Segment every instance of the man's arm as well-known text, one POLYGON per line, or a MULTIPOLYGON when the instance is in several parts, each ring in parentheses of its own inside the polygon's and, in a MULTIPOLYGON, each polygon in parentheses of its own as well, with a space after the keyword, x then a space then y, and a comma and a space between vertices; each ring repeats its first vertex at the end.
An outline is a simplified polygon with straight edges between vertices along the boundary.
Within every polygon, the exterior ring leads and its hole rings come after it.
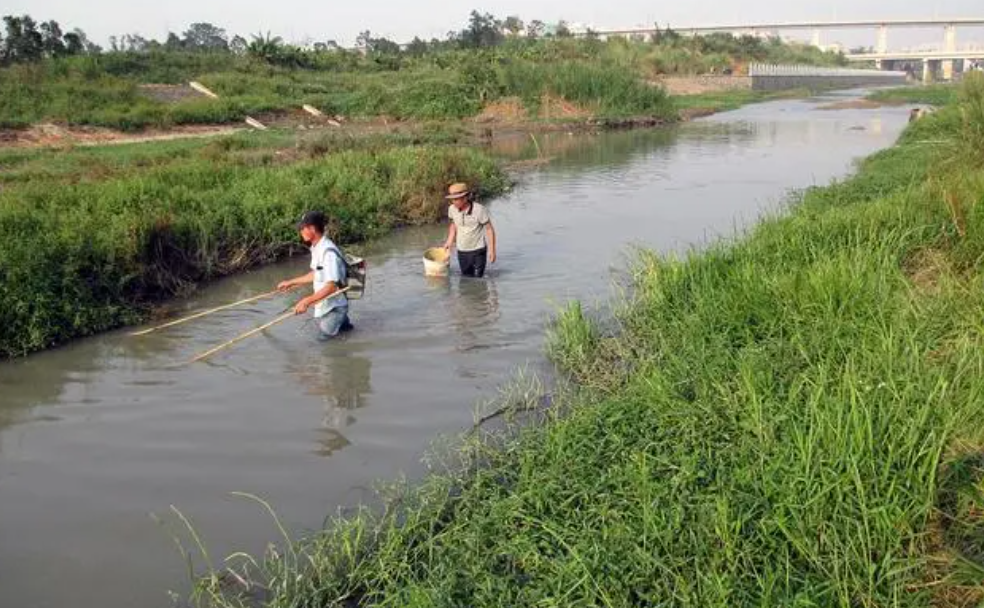
POLYGON ((493 225, 490 220, 486 225, 486 233, 489 251, 488 254, 488 261, 490 264, 494 264, 497 258, 496 241, 496 233, 493 225))
POLYGON ((445 249, 449 250, 453 247, 455 243, 457 230, 456 225, 452 220, 449 225, 448 237, 444 245, 445 249))
POLYGON ((303 314, 312 306, 329 297, 340 290, 338 286, 335 282, 328 282, 322 289, 307 297, 301 299, 294 308, 296 314, 303 314))
POLYGON ((280 282, 276 288, 280 291, 287 291, 299 285, 310 284, 314 282, 314 270, 304 275, 288 280, 280 282))

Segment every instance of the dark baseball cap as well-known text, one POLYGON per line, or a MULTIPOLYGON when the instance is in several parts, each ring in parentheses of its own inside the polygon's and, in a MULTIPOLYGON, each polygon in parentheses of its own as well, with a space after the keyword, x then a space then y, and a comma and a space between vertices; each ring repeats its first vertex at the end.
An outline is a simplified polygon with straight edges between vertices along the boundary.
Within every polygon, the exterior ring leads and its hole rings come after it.
POLYGON ((327 222, 325 214, 320 211, 314 210, 303 213, 296 226, 298 230, 307 226, 314 226, 323 232, 327 222))

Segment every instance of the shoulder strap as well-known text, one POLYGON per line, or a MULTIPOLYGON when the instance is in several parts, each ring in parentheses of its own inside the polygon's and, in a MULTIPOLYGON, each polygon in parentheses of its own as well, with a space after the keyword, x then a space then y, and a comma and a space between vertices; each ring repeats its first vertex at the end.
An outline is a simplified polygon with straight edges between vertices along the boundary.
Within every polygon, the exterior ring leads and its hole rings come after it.
POLYGON ((333 245, 326 248, 326 251, 334 253, 338 258, 342 264, 345 270, 345 274, 341 286, 344 287, 347 285, 348 271, 348 263, 345 256, 342 252, 338 247, 333 245))

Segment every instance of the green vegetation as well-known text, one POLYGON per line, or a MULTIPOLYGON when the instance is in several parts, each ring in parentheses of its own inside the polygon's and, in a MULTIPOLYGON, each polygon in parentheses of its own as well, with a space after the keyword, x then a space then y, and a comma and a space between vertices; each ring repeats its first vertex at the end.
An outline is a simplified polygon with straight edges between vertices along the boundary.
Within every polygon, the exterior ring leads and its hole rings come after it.
MULTIPOLYGON (((239 122, 249 114, 295 111, 303 104, 311 104, 328 114, 362 118, 387 116, 398 119, 459 119, 474 116, 490 103, 506 98, 519 98, 535 117, 545 96, 563 99, 585 112, 601 117, 650 116, 671 119, 674 110, 663 91, 645 82, 661 74, 721 73, 739 69, 750 60, 835 65, 845 62, 842 55, 821 52, 813 47, 721 34, 691 38, 667 30, 647 39, 601 41, 592 37, 572 38, 561 29, 547 38, 541 27, 474 13, 467 27, 444 40, 416 41, 405 47, 365 32, 358 38, 362 51, 343 50, 330 41, 299 49, 271 36, 256 36, 250 44, 238 36, 229 42, 224 30, 206 23, 193 24, 183 36, 171 35, 164 44, 134 36, 114 39, 109 53, 92 47, 81 53, 45 53, 39 48, 0 63, 12 65, 0 70, 0 128, 22 128, 42 121, 130 130, 190 124, 239 122), (207 99, 190 92, 149 88, 143 85, 183 85, 198 79, 221 95, 219 100, 207 99)), ((18 33, 16 40, 34 40, 18 33)))
MULTIPOLYGON (((561 315, 549 339, 549 352, 580 389, 555 400, 543 423, 524 427, 510 438, 466 442, 458 465, 393 500, 385 511, 337 522, 322 534, 272 551, 259 563, 240 556, 231 565, 268 606, 954 606, 975 606, 984 600, 984 381, 984 274, 979 263, 984 256, 984 77, 967 80, 958 106, 949 107, 913 125, 897 147, 868 159, 850 181, 808 191, 788 215, 766 220, 745 238, 676 260, 641 253, 634 270, 635 290, 610 323, 600 325, 575 304, 561 315)), ((233 595, 232 576, 204 580, 195 597, 205 606, 241 606, 253 601, 233 595)))
MULTIPOLYGON (((464 180, 479 184, 484 194, 498 193, 506 184, 493 160, 476 151, 432 146, 350 150, 326 156, 317 139, 291 150, 289 155, 258 146, 251 149, 248 137, 218 140, 196 148, 183 141, 158 144, 164 148, 145 147, 137 154, 107 150, 65 158, 61 182, 35 178, 5 184, 0 192, 0 358, 11 357, 138 320, 151 302, 182 292, 195 284, 286 255, 299 248, 292 222, 306 208, 321 208, 330 214, 332 236, 346 244, 380 235, 400 225, 436 221, 444 208, 441 191, 450 182, 464 180), (73 179, 81 162, 93 159, 111 167, 114 159, 121 162, 104 178, 91 174, 84 180, 73 179), (159 152, 171 149, 176 155, 166 161, 159 152)), ((31 157, 21 155, 20 162, 31 172, 31 157)))
POLYGON ((136 175, 149 169, 177 168, 208 162, 214 165, 244 165, 277 164, 319 157, 326 154, 353 150, 381 151, 400 146, 465 144, 470 140, 471 133, 458 125, 438 123, 423 124, 375 133, 350 132, 344 129, 318 130, 298 133, 290 130, 246 131, 221 136, 154 141, 121 145, 83 146, 64 148, 0 148, 0 188, 43 180, 46 184, 61 183, 98 182, 113 178, 136 175))
POLYGON ((929 85, 903 87, 879 90, 870 94, 866 97, 871 100, 885 103, 908 104, 924 104, 938 106, 944 106, 956 101, 958 87, 950 84, 935 84, 929 85))

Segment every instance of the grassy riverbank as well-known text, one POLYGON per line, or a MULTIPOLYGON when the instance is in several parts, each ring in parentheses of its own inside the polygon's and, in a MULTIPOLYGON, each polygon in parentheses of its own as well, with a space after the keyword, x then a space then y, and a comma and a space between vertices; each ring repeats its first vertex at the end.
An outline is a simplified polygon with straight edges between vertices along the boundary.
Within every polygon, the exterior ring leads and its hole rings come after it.
POLYGON ((130 131, 186 125, 240 122, 250 114, 297 112, 302 104, 313 105, 327 114, 357 118, 388 117, 400 120, 452 120, 475 116, 502 99, 519 100, 530 117, 540 116, 554 98, 596 117, 652 116, 670 119, 673 108, 662 89, 646 83, 660 75, 709 73, 738 68, 752 61, 844 65, 844 56, 807 46, 726 35, 687 37, 669 33, 653 39, 504 38, 499 34, 493 45, 472 47, 460 40, 423 42, 410 50, 377 39, 365 52, 303 49, 281 44, 260 45, 248 52, 186 52, 160 49, 138 52, 117 52, 52 59, 0 69, 0 128, 23 128, 46 121, 69 126, 95 126, 130 131), (218 100, 203 97, 185 86, 191 80, 201 81, 221 96, 218 100))
MULTIPOLYGON (((866 160, 851 180, 807 192, 788 214, 765 221, 743 238, 676 261, 642 253, 635 262, 632 297, 618 307, 614 323, 596 324, 576 304, 562 314, 550 336, 550 354, 580 388, 556 400, 542 424, 526 426, 504 444, 465 442, 461 466, 428 478, 380 515, 366 514, 337 523, 319 536, 282 547, 257 565, 233 561, 265 606, 309 606, 976 606, 984 599, 984 396, 984 272, 984 78, 966 83, 961 102, 913 125, 897 147, 866 160)), ((203 583, 196 598, 206 606, 240 605, 217 577, 203 583)))
POLYGON ((292 223, 306 208, 322 208, 331 216, 330 234, 344 244, 378 236, 401 225, 436 221, 444 209, 441 189, 457 179, 477 183, 486 195, 501 192, 507 182, 492 158, 473 150, 432 146, 349 150, 326 155, 316 142, 281 154, 252 145, 250 138, 230 138, 195 147, 188 142, 147 145, 136 154, 129 150, 103 150, 58 157, 66 163, 33 163, 38 156, 10 154, 9 159, 21 160, 22 179, 10 178, 0 192, 0 358, 15 356, 139 320, 153 303, 186 290, 196 284, 281 257, 299 249, 292 223), (31 171, 52 171, 56 175, 46 179, 31 171), (102 166, 107 174, 91 171, 93 166, 102 166))
POLYGON ((957 97, 958 86, 950 84, 934 84, 932 85, 912 86, 884 89, 872 92, 866 98, 870 100, 890 104, 927 104, 941 107, 954 102, 957 97))

